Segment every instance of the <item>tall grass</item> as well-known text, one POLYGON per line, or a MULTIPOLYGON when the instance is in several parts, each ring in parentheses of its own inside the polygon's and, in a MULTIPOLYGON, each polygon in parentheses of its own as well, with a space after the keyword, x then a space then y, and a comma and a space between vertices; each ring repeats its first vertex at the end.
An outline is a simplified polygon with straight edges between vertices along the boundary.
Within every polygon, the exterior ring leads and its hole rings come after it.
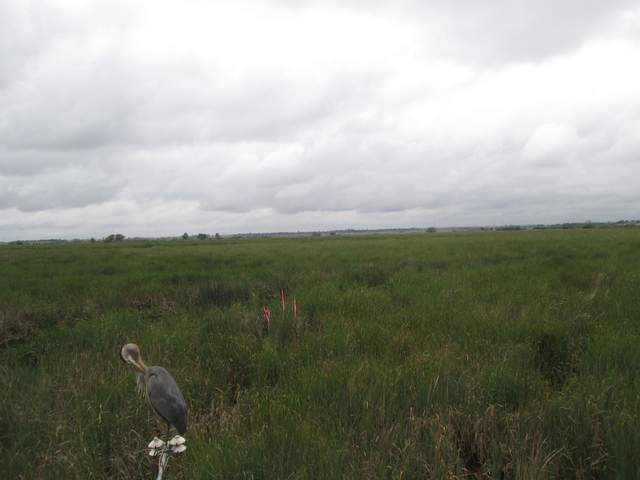
POLYGON ((177 380, 189 405, 188 452, 173 460, 164 478, 268 479, 404 478, 640 478, 640 347, 640 231, 630 229, 549 231, 158 243, 136 242, 0 247, 0 478, 152 479, 155 463, 142 450, 159 430, 145 402, 135 393, 134 379, 119 361, 118 350, 129 340, 139 344, 148 363, 165 366, 177 380), (279 289, 286 289, 288 309, 282 314, 279 289), (272 312, 269 329, 264 329, 264 306, 272 312), (295 320, 290 306, 295 296, 301 313, 295 320))

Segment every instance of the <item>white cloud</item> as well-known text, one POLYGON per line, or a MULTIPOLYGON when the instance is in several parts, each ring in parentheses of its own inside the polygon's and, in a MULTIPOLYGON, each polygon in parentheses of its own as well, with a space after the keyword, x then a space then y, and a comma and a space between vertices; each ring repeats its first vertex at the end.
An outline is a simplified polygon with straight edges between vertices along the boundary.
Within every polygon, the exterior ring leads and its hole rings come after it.
POLYGON ((559 155, 568 155, 577 145, 579 140, 576 129, 571 125, 548 123, 537 128, 524 146, 523 153, 525 158, 529 158, 538 159, 550 156, 555 157, 559 155))

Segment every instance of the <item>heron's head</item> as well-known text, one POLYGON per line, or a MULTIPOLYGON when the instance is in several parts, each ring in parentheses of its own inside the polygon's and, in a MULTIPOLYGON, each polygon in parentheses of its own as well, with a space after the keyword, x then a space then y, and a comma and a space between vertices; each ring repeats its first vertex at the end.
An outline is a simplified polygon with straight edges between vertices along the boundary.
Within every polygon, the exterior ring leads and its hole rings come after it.
POLYGON ((136 344, 132 343, 128 343, 123 346, 120 353, 121 359, 135 369, 138 373, 145 373, 145 366, 142 361, 139 348, 136 344))

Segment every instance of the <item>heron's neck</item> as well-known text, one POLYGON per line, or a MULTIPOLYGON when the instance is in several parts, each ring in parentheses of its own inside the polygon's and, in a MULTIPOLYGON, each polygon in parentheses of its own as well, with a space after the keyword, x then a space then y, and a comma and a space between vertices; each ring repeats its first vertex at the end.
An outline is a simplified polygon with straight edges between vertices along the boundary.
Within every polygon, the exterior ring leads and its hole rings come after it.
POLYGON ((137 386, 139 391, 144 391, 146 383, 146 375, 147 367, 144 363, 141 358, 138 358, 137 363, 142 369, 143 371, 138 370, 138 368, 134 368, 134 372, 136 376, 137 382, 137 386))
POLYGON ((140 392, 144 391, 144 389, 146 385, 146 381, 145 374, 140 372, 136 370, 135 372, 137 381, 137 387, 140 392))
POLYGON ((139 358, 137 363, 141 366, 144 371, 146 371, 148 367, 146 365, 141 358, 139 358))

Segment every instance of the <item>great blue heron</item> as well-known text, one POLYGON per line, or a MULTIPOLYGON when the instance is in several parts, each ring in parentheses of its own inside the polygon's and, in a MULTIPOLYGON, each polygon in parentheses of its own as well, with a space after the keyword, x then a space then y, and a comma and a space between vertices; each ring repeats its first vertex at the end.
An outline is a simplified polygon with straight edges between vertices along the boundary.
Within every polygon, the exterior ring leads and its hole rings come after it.
POLYGON ((187 407, 183 396, 173 377, 163 367, 155 366, 147 367, 142 360, 139 348, 136 344, 128 343, 122 347, 120 355, 123 361, 130 365, 134 370, 137 377, 138 387, 145 392, 150 405, 156 416, 166 424, 168 430, 173 426, 181 436, 187 429, 187 407))

